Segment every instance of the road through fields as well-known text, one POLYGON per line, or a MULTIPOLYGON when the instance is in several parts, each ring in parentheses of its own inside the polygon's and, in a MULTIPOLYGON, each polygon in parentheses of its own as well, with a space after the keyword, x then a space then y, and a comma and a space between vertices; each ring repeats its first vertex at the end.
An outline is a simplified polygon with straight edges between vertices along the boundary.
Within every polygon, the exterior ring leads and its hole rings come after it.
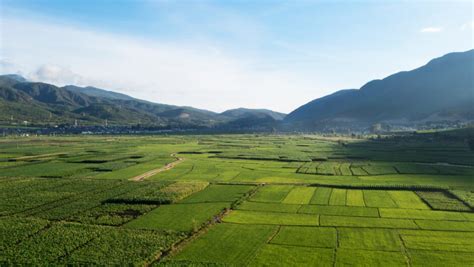
POLYGON ((173 168, 178 164, 184 161, 185 159, 180 157, 176 157, 176 154, 174 153, 170 155, 172 156, 170 157, 175 157, 176 160, 170 163, 169 163, 162 167, 148 171, 144 173, 134 177, 129 180, 137 181, 141 181, 152 176, 161 172, 169 170, 173 168))

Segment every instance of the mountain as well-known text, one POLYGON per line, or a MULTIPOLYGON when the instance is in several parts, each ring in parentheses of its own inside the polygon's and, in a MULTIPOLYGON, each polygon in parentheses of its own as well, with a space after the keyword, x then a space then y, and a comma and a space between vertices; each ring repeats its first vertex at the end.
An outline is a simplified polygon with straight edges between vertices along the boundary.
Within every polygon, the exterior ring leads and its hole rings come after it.
POLYGON ((401 124, 411 124, 429 121, 451 121, 455 120, 468 121, 474 121, 474 50, 452 53, 432 60, 422 67, 413 70, 396 73, 381 80, 372 80, 357 90, 352 89, 339 91, 333 94, 312 101, 298 108, 286 116, 283 123, 286 129, 305 130, 312 130, 325 129, 333 127, 348 128, 366 127, 376 123, 401 124))
POLYGON ((16 74, 8 74, 4 75, 1 76, 3 76, 10 79, 15 81, 18 82, 27 82, 28 80, 20 75, 16 74))
POLYGON ((281 113, 266 109, 254 109, 240 108, 236 108, 238 109, 233 109, 227 110, 221 113, 220 114, 220 115, 231 118, 236 119, 241 119, 247 117, 253 116, 257 116, 261 114, 263 114, 267 115, 275 120, 282 120, 285 118, 286 114, 281 113))
POLYGON ((277 120, 269 114, 261 112, 257 112, 255 113, 249 113, 245 115, 229 121, 220 125, 219 124, 219 129, 227 130, 231 131, 256 132, 263 132, 274 131, 278 127, 281 120, 277 120))
POLYGON ((248 129, 273 129, 279 120, 283 118, 284 114, 266 110, 239 109, 227 111, 221 114, 201 109, 154 103, 134 98, 127 95, 93 87, 82 87, 71 85, 60 87, 51 84, 36 82, 30 82, 18 75, 0 75, 0 124, 18 124, 27 121, 36 125, 41 126, 60 124, 73 124, 77 121, 81 125, 103 125, 107 119, 108 125, 138 125, 166 128, 205 128, 227 130, 237 129, 241 130, 248 129))
POLYGON ((129 96, 124 94, 114 92, 89 86, 87 87, 81 87, 72 85, 68 85, 63 87, 61 87, 69 91, 77 93, 81 93, 89 96, 100 97, 111 99, 124 100, 135 100, 135 98, 129 96))
POLYGON ((47 83, 29 82, 10 75, 0 75, 0 122, 9 123, 28 121, 39 125, 60 124, 73 124, 76 120, 82 125, 102 125, 106 119, 109 125, 134 125, 139 124, 162 127, 183 127, 187 128, 200 127, 212 127, 218 120, 223 121, 217 113, 192 108, 153 103, 136 99, 126 95, 91 87, 82 87, 72 86, 58 87, 47 83))
POLYGON ((474 121, 474 50, 464 52, 452 53, 432 60, 425 65, 416 69, 397 73, 380 80, 370 81, 359 89, 345 89, 324 97, 316 99, 300 107, 287 115, 269 110, 238 108, 219 113, 188 107, 154 103, 94 87, 82 87, 71 85, 60 87, 50 84, 30 81, 18 75, 0 75, 0 125, 17 125, 25 121, 40 126, 63 124, 72 124, 76 121, 81 125, 103 125, 107 119, 109 125, 140 125, 167 129, 172 128, 189 129, 204 128, 227 131, 272 131, 276 129, 287 131, 341 130, 366 129, 374 124, 412 126, 422 123, 435 122, 465 122, 474 121))

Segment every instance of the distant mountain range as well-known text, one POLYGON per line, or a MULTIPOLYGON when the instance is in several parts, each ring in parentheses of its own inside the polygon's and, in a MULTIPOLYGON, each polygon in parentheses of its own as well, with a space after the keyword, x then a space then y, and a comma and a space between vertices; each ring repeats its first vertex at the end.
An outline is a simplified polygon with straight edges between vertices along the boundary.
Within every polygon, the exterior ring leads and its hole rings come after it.
POLYGON ((331 128, 348 128, 367 127, 375 123, 398 124, 410 124, 431 121, 474 121, 474 49, 466 52, 451 53, 432 60, 427 64, 411 71, 405 71, 394 74, 383 79, 370 81, 359 89, 341 90, 335 93, 312 101, 298 108, 286 116, 283 122, 287 129, 314 130, 319 130, 331 128))
POLYGON ((160 128, 199 129, 220 129, 246 131, 265 131, 278 129, 284 131, 322 131, 338 129, 366 129, 374 124, 409 125, 426 122, 461 121, 474 121, 474 50, 464 52, 452 53, 432 60, 426 65, 411 71, 400 72, 379 80, 370 81, 359 89, 346 89, 312 101, 296 109, 288 115, 265 109, 254 109, 238 108, 219 113, 194 108, 154 103, 134 98, 127 95, 93 87, 82 87, 71 85, 60 87, 46 83, 32 82, 16 74, 0 75, 0 123, 4 125, 17 125, 26 121, 31 124, 42 126, 60 124, 102 125, 107 121, 107 125, 141 125, 160 128))
POLYGON ((60 87, 51 84, 28 81, 19 75, 0 75, 0 121, 4 124, 22 123, 26 121, 31 124, 40 125, 63 124, 98 125, 138 125, 166 128, 220 128, 225 129, 230 128, 235 129, 248 128, 275 127, 278 120, 282 120, 285 114, 263 109, 246 109, 242 108, 230 110, 220 113, 188 107, 184 107, 154 103, 134 98, 127 95, 93 87, 82 87, 71 85, 60 87))

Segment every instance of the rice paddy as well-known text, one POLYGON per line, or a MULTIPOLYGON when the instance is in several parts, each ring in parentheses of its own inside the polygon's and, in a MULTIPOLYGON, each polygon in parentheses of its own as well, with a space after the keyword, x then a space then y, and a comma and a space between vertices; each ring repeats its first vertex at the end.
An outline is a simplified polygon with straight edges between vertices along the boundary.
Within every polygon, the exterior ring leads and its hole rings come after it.
POLYGON ((474 155, 462 141, 445 140, 442 146, 420 139, 407 137, 387 140, 351 139, 341 142, 318 136, 207 135, 203 136, 161 136, 5 137, 0 140, 0 264, 5 265, 219 265, 256 266, 341 266, 350 265, 379 266, 474 265, 474 216, 472 204, 474 185, 474 155), (133 181, 134 177, 169 164, 179 157, 185 159, 168 170, 158 172, 140 181, 133 181))

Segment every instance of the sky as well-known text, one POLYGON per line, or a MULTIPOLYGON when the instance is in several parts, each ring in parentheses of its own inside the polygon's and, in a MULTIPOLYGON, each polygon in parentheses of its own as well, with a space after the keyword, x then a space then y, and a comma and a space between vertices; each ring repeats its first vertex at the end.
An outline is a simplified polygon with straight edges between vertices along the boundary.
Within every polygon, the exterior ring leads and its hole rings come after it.
POLYGON ((70 84, 99 87, 155 102, 200 108, 218 112, 237 107, 265 108, 287 113, 312 100, 342 89, 359 88, 370 80, 383 78, 399 71, 414 69, 425 64, 430 60, 448 53, 474 49, 474 3, 470 1, 337 1, 221 0, 217 1, 195 0, 0 0, 0 74, 17 73, 33 81, 49 82, 60 86, 70 84))

